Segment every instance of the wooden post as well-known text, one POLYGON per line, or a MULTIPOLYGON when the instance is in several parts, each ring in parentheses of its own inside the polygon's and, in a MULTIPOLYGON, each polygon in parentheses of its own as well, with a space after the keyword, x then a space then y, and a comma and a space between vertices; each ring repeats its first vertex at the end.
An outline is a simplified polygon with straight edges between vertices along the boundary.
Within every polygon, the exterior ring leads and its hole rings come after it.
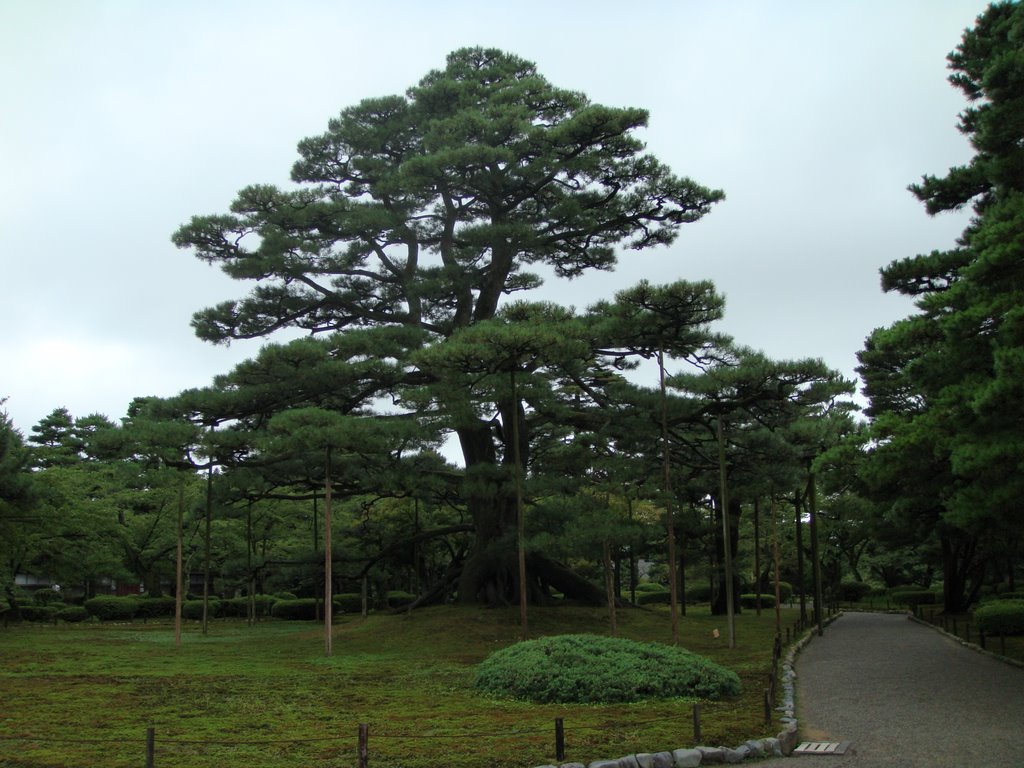
POLYGON ((517 557, 519 592, 520 621, 522 640, 529 639, 528 619, 528 587, 525 548, 525 527, 523 493, 523 472, 520 441, 519 418, 519 402, 514 366, 510 373, 511 397, 512 397, 511 412, 514 467, 515 476, 514 480, 516 500, 517 540, 517 557))
POLYGON ((765 688, 763 693, 764 705, 764 711, 765 725, 770 724, 771 720, 771 695, 769 689, 765 688))
POLYGON ((155 729, 152 727, 148 727, 146 733, 146 768, 154 768, 155 762, 155 729))
POLYGON ((759 511, 759 498, 755 498, 753 504, 754 539, 755 597, 755 608, 757 617, 761 615, 761 577, 760 556, 761 542, 760 544, 759 511))
POLYGON ((702 738, 701 733, 700 704, 698 703, 694 703, 693 708, 693 726, 694 740, 695 744, 699 744, 702 738))
POLYGON ((666 509, 667 557, 670 603, 670 618, 671 634, 673 645, 678 645, 680 641, 677 565, 675 549, 675 529, 673 507, 669 438, 668 429, 666 382, 663 349, 659 347, 658 356, 660 386, 663 480, 666 509))
POLYGON ((816 491, 816 483, 814 473, 808 468, 808 481, 809 525, 811 537, 812 557, 812 570, 814 590, 814 619, 817 626, 818 637, 823 635, 824 606, 821 570, 821 557, 819 549, 819 541, 817 524, 816 491))
POLYGON ((332 583, 333 579, 332 570, 332 551, 331 530, 332 496, 331 457, 330 446, 326 450, 324 510, 324 541, 325 545, 324 566, 324 632, 325 656, 332 656, 332 610, 333 606, 332 583))
POLYGON ((175 647, 181 647, 181 627, 183 592, 183 526, 184 504, 184 484, 179 490, 179 497, 177 521, 176 568, 175 607, 175 647))
POLYGON ((359 768, 368 768, 368 724, 363 723, 359 725, 358 764, 359 768))
POLYGON ((564 718, 555 718, 555 725, 556 759, 561 762, 565 760, 564 718))
POLYGON ((722 517, 724 562, 725 570, 725 585, 727 608, 728 644, 730 649, 736 648, 733 571, 730 534, 728 490, 724 434, 721 412, 717 417, 717 434, 720 482, 720 501, 722 517))
MULTIPOLYGON (((776 635, 778 638, 781 634, 781 601, 780 578, 780 555, 777 531, 775 501, 773 488, 771 500, 772 553, 774 570, 774 589, 775 603, 776 635)), ((787 631, 787 644, 788 642, 788 629, 787 631)))

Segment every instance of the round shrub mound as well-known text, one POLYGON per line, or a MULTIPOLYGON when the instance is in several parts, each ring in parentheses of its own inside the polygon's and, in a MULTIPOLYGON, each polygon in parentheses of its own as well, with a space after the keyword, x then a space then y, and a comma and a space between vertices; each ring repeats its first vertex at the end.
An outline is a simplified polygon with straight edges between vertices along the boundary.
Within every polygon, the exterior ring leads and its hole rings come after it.
POLYGON ((987 603, 975 611, 974 617, 980 631, 988 635, 1024 635, 1024 600, 1012 599, 987 603))
POLYGON ((493 653, 477 669, 475 684, 477 688, 491 694, 542 703, 620 703, 652 699, 685 698, 715 699, 738 694, 742 688, 736 673, 685 649, 653 643, 640 643, 624 639, 591 635, 563 635, 521 642, 493 653))
MULTIPOLYGON (((751 609, 756 609, 759 596, 755 593, 740 594, 740 601, 741 607, 751 609)), ((764 593, 760 593, 760 605, 762 609, 770 608, 774 608, 775 602, 774 594, 764 593)))

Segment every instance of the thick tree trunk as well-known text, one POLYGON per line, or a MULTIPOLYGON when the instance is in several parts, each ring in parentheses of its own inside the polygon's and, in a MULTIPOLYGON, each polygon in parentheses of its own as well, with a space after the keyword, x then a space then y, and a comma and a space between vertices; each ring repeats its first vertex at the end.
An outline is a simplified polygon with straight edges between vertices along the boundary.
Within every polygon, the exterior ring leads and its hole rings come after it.
MULTIPOLYGON (((482 421, 473 427, 458 430, 466 466, 467 506, 475 525, 476 538, 463 567, 458 586, 458 601, 463 604, 512 605, 519 602, 519 582, 516 543, 517 519, 515 494, 510 481, 512 468, 498 462, 490 425, 482 421)), ((569 568, 538 553, 528 553, 526 560, 527 599, 533 603, 544 603, 550 596, 552 590, 562 593, 567 599, 597 606, 604 604, 604 589, 573 573, 569 568)), ((526 452, 521 448, 525 463, 526 452)))
POLYGON ((962 533, 958 535, 945 531, 940 535, 943 569, 943 611, 950 614, 966 612, 970 605, 976 598, 982 583, 986 564, 977 558, 978 537, 962 533))

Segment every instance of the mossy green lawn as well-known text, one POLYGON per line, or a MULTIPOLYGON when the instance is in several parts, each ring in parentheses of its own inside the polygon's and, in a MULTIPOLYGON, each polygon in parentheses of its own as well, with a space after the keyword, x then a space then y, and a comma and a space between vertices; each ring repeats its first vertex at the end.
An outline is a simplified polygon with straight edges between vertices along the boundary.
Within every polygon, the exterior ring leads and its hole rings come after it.
MULTIPOLYGON (((322 630, 313 623, 267 621, 251 629, 238 620, 213 621, 205 638, 194 623, 187 626, 180 649, 176 647, 171 623, 24 625, 0 631, 0 766, 137 766, 143 762, 146 727, 156 729, 156 765, 196 768, 350 766, 356 763, 358 723, 369 723, 371 764, 396 768, 492 765, 525 768, 554 760, 553 719, 564 717, 568 758, 582 761, 693 745, 691 705, 678 700, 614 705, 537 705, 490 698, 473 689, 475 666, 492 652, 518 640, 517 611, 440 607, 400 615, 344 616, 334 628, 333 657, 324 658, 322 630), (53 740, 15 741, 10 737, 53 740)), ((728 649, 723 619, 693 607, 682 621, 682 645, 737 672, 744 692, 734 699, 703 703, 703 743, 732 744, 776 731, 763 723, 763 689, 770 665, 775 613, 738 616, 738 648, 728 649)), ((563 607, 530 609, 531 636, 605 632, 608 623, 601 610, 563 607)), ((660 606, 619 613, 620 636, 642 641, 669 642, 668 610, 660 606)))

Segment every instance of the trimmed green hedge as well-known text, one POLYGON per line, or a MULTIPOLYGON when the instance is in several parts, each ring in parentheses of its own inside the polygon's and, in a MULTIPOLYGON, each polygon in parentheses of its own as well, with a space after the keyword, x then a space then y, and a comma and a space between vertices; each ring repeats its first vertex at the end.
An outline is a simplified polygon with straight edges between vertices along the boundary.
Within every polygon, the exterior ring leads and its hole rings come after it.
POLYGON ((293 600, 279 600, 274 603, 271 610, 271 615, 276 618, 286 620, 305 620, 312 621, 316 619, 316 610, 317 600, 314 598, 298 598, 293 600))
POLYGON ((641 592, 637 591, 636 602, 637 605, 660 604, 670 604, 670 592, 666 589, 658 591, 652 590, 641 592))
POLYGON ((636 592, 659 592, 668 591, 666 586, 656 582, 641 582, 636 585, 636 592))
MULTIPOLYGON (((757 605, 757 597, 756 593, 740 594, 740 603, 741 607, 751 609, 756 609, 757 605)), ((760 603, 762 608, 774 608, 775 604, 774 594, 761 593, 760 598, 760 603)))
POLYGON ((91 615, 95 616, 101 621, 127 621, 133 618, 138 608, 138 600, 132 597, 98 596, 85 601, 84 606, 91 615))
POLYGON ((900 605, 904 605, 912 608, 922 605, 934 605, 937 601, 937 596, 935 592, 928 590, 897 590, 892 592, 890 596, 893 603, 900 605))
POLYGON ((60 592, 47 588, 35 590, 32 596, 32 602, 37 605, 54 605, 63 602, 63 598, 60 592))
POLYGON ((711 587, 707 584, 701 584, 689 585, 686 586, 685 601, 689 604, 694 604, 710 602, 711 587))
MULTIPOLYGON (((187 600, 182 602, 182 617, 187 620, 202 620, 203 602, 200 598, 199 600, 187 600)), ((208 598, 207 615, 207 619, 223 617, 222 601, 218 599, 208 598)))
POLYGON ((22 620, 32 622, 55 622, 59 609, 58 607, 49 605, 29 604, 18 606, 22 620))
MULTIPOLYGON (((225 617, 240 618, 248 618, 250 601, 248 596, 220 600, 220 615, 225 617)), ((258 595, 254 595, 256 617, 269 616, 273 605, 278 599, 269 595, 258 595)))
POLYGON ((362 596, 358 593, 341 593, 334 596, 331 604, 341 611, 347 613, 361 613, 362 607, 362 596))
POLYGON ((975 610, 974 617, 980 631, 987 635, 1024 635, 1024 600, 1013 599, 989 602, 975 610))
POLYGON ((66 606, 58 611, 57 617, 64 622, 75 623, 86 621, 90 618, 89 612, 82 606, 66 606))
POLYGON ((735 673, 683 648, 594 635, 562 635, 517 643, 494 653, 478 666, 475 682, 477 688, 489 694, 542 703, 618 703, 657 699, 686 698, 715 699, 739 694, 742 684, 735 673))
POLYGON ((416 595, 400 590, 387 591, 386 601, 389 608, 400 608, 408 605, 416 599, 416 595))
POLYGON ((138 600, 136 609, 135 616, 141 618, 150 618, 173 617, 175 609, 175 598, 171 596, 161 596, 159 597, 143 597, 138 600))
POLYGON ((856 603, 862 601, 871 594, 873 587, 868 583, 856 581, 844 581, 838 586, 837 594, 839 601, 856 603))

